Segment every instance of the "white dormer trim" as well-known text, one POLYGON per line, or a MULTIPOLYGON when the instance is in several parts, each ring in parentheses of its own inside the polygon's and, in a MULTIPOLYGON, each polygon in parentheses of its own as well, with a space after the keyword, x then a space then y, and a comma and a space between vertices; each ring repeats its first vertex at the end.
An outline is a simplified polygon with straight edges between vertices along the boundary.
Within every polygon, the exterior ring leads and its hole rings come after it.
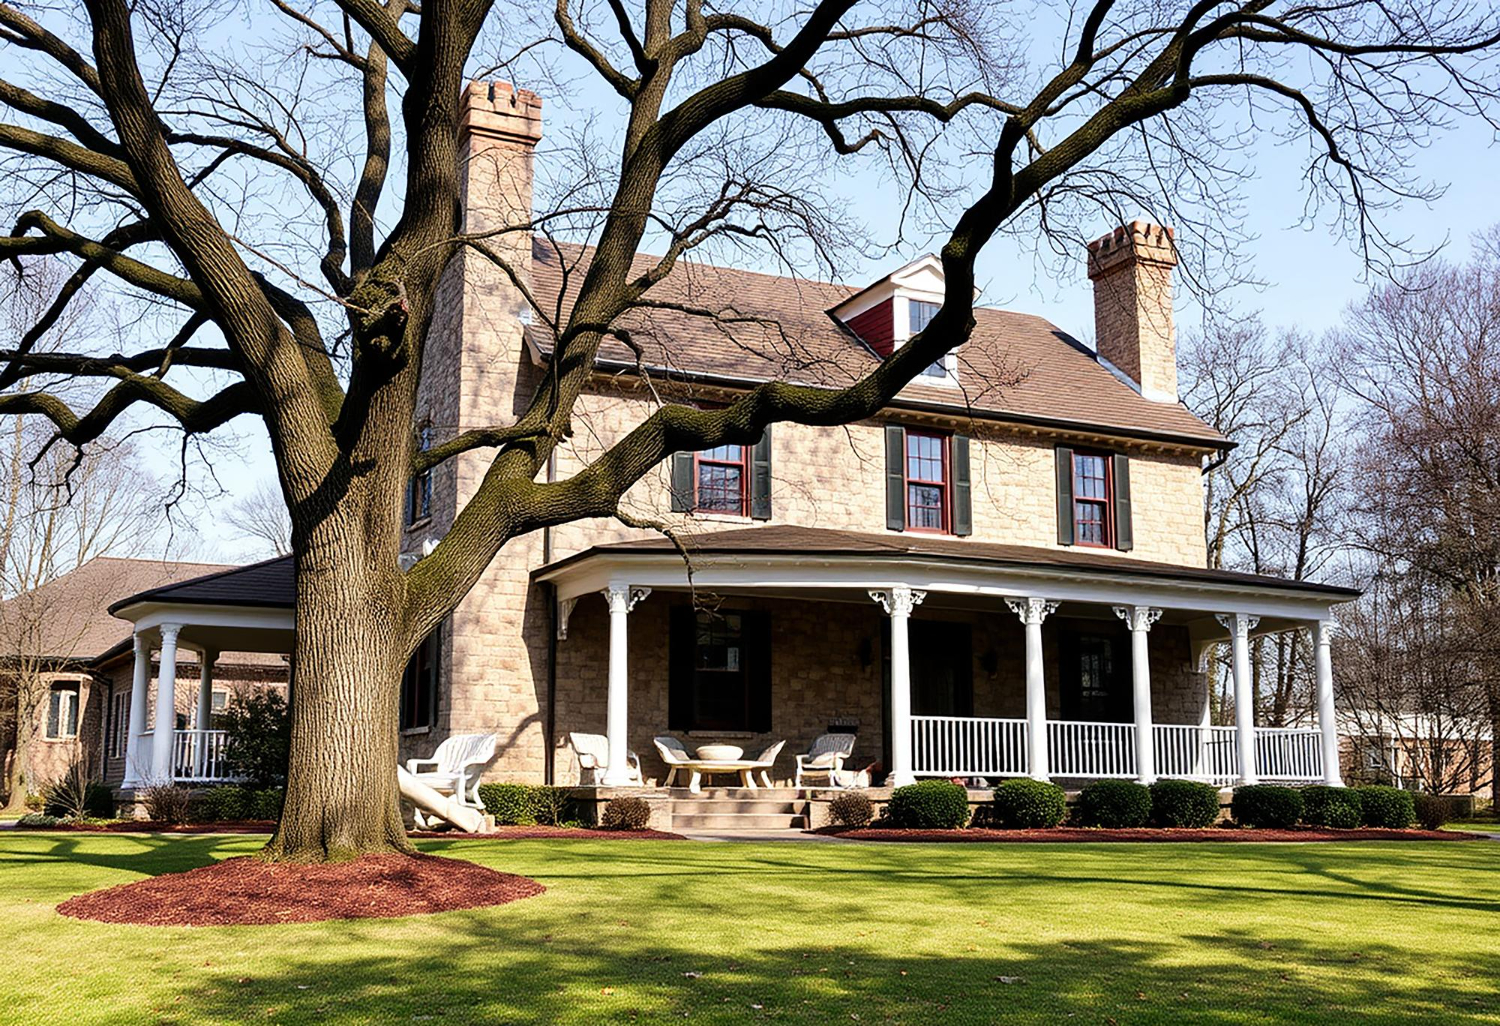
MULTIPOLYGON (((927 254, 901 267, 829 311, 841 321, 846 322, 887 301, 891 301, 893 346, 898 348, 906 344, 912 335, 910 305, 914 301, 942 304, 945 293, 945 279, 940 258, 933 254, 927 254)), ((950 352, 943 357, 944 377, 919 375, 911 384, 919 384, 958 387, 958 361, 956 352, 950 352)))

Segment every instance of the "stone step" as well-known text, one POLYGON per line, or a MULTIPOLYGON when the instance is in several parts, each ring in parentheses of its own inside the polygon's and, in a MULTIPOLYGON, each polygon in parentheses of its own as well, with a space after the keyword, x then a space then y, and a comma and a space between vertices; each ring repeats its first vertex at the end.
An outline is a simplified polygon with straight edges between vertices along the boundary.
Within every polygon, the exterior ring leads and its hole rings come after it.
POLYGON ((801 813, 806 802, 797 801, 732 798, 674 799, 672 803, 673 814, 740 815, 766 814, 793 815, 801 813))
POLYGON ((690 830, 755 830, 770 829, 799 830, 805 828, 806 822, 803 816, 780 814, 727 814, 679 813, 674 810, 672 820, 673 831, 690 830))
POLYGON ((696 794, 685 786, 675 786, 666 790, 672 798, 691 800, 707 798, 733 798, 791 800, 802 797, 804 792, 795 788, 773 788, 715 787, 703 786, 696 794))

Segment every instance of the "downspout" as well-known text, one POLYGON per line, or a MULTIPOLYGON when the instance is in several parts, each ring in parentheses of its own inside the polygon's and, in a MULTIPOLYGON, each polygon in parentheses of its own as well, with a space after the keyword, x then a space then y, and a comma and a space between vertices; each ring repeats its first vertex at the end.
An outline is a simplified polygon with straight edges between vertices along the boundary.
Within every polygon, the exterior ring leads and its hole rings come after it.
MULTIPOLYGON (((556 586, 548 581, 544 586, 544 596, 547 606, 547 641, 548 649, 545 694, 547 704, 544 731, 545 754, 544 759, 544 783, 550 786, 555 782, 555 706, 557 675, 556 668, 558 651, 556 586)), ((551 564, 553 556, 552 527, 543 527, 543 565, 551 564)), ((555 449, 548 455, 546 479, 549 484, 556 481, 556 454, 555 449)))

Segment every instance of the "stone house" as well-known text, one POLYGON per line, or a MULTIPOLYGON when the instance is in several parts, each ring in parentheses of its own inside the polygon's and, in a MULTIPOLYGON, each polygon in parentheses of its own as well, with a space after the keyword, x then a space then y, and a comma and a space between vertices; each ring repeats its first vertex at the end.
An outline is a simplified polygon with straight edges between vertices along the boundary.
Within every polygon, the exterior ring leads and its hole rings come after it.
MULTIPOLYGON (((714 741, 753 751, 785 741, 773 778, 791 777, 791 756, 827 732, 855 734, 852 763, 893 784, 921 777, 1195 777, 1212 781, 1339 779, 1330 664, 1330 608, 1356 594, 1349 589, 1206 569, 1201 468, 1233 445, 1188 411, 1178 398, 1171 282, 1176 256, 1171 229, 1136 221, 1105 234, 1080 255, 1094 284, 1096 349, 1036 315, 979 307, 973 337, 914 381, 876 418, 836 429, 776 423, 757 444, 675 455, 629 490, 619 520, 578 522, 513 540, 414 659, 402 687, 403 755, 427 755, 443 737, 480 731, 499 737, 490 779, 589 785, 569 735, 607 736, 607 785, 633 783, 632 750, 647 783, 667 774, 651 740, 670 732, 690 747, 714 741), (1230 644, 1239 681, 1248 681, 1248 638, 1259 633, 1306 629, 1317 637, 1320 719, 1329 729, 1255 729, 1248 686, 1239 688, 1238 728, 1210 724, 1203 658, 1211 645, 1230 644)), ((576 475, 665 401, 720 404, 771 378, 832 387, 853 382, 921 330, 943 295, 940 262, 923 255, 873 282, 827 283, 691 262, 680 264, 603 346, 573 427, 544 473, 551 480, 576 475)), ((427 354, 416 433, 423 444, 513 419, 530 395, 591 255, 587 248, 508 231, 491 237, 516 279, 468 251, 450 266, 427 354)), ((480 232, 530 220, 533 149, 542 134, 541 99, 500 82, 469 86, 462 144, 466 231, 480 232)), ((270 647, 292 629, 289 559, 135 597, 115 610, 134 622, 144 650, 210 629, 270 647)), ((448 527, 480 483, 488 455, 472 451, 414 478, 407 499, 406 551, 414 562, 448 527)))

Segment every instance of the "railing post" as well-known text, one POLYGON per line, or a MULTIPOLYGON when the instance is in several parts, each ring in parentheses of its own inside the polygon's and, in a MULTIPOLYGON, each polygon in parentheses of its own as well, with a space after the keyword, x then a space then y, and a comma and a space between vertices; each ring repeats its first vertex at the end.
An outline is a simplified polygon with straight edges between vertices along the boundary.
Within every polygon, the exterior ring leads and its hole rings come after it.
POLYGON ((1028 773, 1034 780, 1050 780, 1050 762, 1048 741, 1042 633, 1042 624, 1046 617, 1058 608, 1058 602, 1036 597, 1030 597, 1023 599, 1006 599, 1007 606, 1022 620, 1025 632, 1025 666, 1028 773))
POLYGON ((908 623, 913 609, 925 599, 925 592, 913 590, 905 585, 897 585, 888 590, 871 590, 868 595, 884 609, 890 618, 891 712, 892 764, 890 778, 891 786, 902 786, 913 782, 910 666, 908 623))
POLYGON ((1133 700, 1135 726, 1136 774, 1142 784, 1152 784, 1156 779, 1154 764, 1154 736, 1152 714, 1149 657, 1147 638, 1150 628, 1162 615, 1162 609, 1142 606, 1116 606, 1114 613, 1125 621, 1131 633, 1133 700))
POLYGON ((1254 718, 1255 699, 1248 647, 1249 633, 1259 624, 1259 617, 1242 613, 1216 614, 1216 620, 1230 632, 1234 686, 1237 750, 1240 763, 1240 784, 1258 784, 1259 775, 1256 757, 1256 742, 1254 718))

